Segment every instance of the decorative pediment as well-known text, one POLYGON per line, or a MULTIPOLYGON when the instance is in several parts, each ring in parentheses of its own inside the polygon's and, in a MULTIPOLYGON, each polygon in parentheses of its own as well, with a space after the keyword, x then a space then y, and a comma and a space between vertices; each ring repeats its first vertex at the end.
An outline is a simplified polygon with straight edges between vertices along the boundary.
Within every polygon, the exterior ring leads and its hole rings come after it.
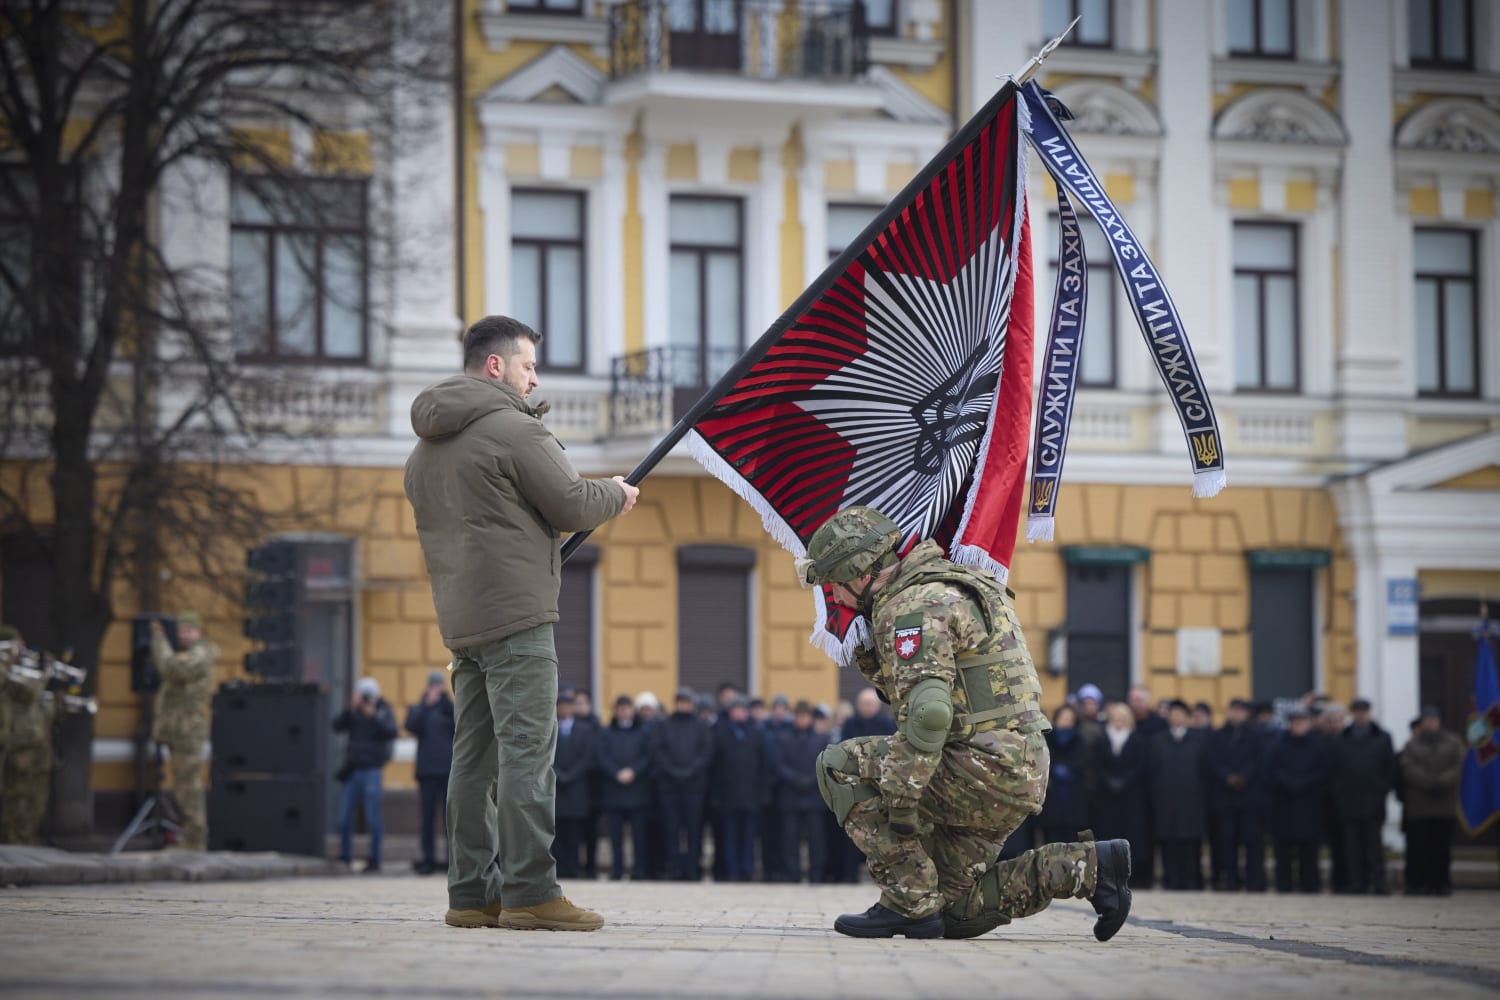
POLYGON ((1070 132, 1105 135, 1121 135, 1155 137, 1160 136, 1163 130, 1155 112, 1149 104, 1123 87, 1095 80, 1074 82, 1057 87, 1056 96, 1074 114, 1074 119, 1066 124, 1070 132))
POLYGON ((950 118, 945 111, 924 97, 906 83, 896 74, 885 66, 873 66, 867 73, 867 80, 877 86, 881 96, 881 112, 898 121, 922 124, 947 124, 950 118))
POLYGON ((479 99, 481 104, 489 102, 526 103, 537 101, 557 102, 570 99, 580 104, 595 105, 601 103, 606 79, 604 73, 566 47, 556 46, 488 89, 479 99))
POLYGON ((1347 142, 1343 128, 1337 117, 1325 106, 1301 93, 1277 89, 1262 89, 1250 93, 1226 106, 1219 114, 1213 127, 1214 139, 1296 145, 1341 146, 1347 142))
POLYGON ((1472 154, 1500 154, 1500 115, 1477 101, 1458 99, 1442 99, 1422 105, 1407 116, 1396 130, 1395 143, 1398 148, 1472 154))

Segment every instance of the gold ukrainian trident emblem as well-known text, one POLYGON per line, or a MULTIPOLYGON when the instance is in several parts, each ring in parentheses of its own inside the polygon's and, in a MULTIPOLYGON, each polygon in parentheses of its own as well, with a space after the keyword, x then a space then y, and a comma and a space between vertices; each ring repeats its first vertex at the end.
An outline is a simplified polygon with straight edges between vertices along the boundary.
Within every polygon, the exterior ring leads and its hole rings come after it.
POLYGON ((1034 510, 1043 512, 1051 504, 1056 485, 1056 480, 1047 479, 1034 482, 1034 510))
POLYGON ((1210 467, 1217 463, 1219 456, 1216 434, 1212 431, 1207 431, 1191 437, 1198 465, 1202 467, 1210 467))

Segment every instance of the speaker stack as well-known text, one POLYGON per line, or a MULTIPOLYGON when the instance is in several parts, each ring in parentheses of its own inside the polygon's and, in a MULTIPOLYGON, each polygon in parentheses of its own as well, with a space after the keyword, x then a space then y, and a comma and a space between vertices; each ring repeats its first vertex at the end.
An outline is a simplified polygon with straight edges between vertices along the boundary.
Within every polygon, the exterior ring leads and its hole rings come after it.
POLYGON ((214 696, 212 716, 212 783, 208 799, 210 848, 216 850, 273 851, 322 857, 325 852, 328 777, 326 769, 330 723, 326 693, 314 684, 248 684, 235 682, 224 684, 214 696))

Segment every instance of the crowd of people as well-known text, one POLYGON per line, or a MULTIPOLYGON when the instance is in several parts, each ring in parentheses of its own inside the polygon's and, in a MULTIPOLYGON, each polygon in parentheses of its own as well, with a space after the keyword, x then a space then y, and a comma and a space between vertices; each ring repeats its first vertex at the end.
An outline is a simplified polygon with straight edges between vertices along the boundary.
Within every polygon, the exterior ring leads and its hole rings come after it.
POLYGON ((768 703, 724 683, 713 698, 685 688, 677 691, 669 711, 652 693, 617 696, 607 725, 596 717, 589 692, 561 688, 557 703, 559 733, 556 760, 556 838, 553 849, 562 878, 599 875, 598 845, 608 838, 608 873, 611 878, 697 880, 708 874, 721 881, 858 882, 864 859, 833 818, 816 787, 815 760, 830 743, 856 736, 893 734, 896 724, 871 688, 835 709, 776 696, 768 703))
POLYGON ((1173 700, 1154 704, 1147 688, 1132 687, 1125 702, 1104 704, 1098 687, 1086 684, 1053 714, 1049 743, 1052 759, 1045 808, 1011 837, 1004 854, 1017 855, 1037 842, 1066 842, 1087 826, 1100 838, 1129 839, 1133 861, 1132 886, 1178 890, 1265 891, 1270 881, 1280 892, 1320 892, 1325 884, 1319 860, 1325 847, 1331 863, 1330 886, 1335 893, 1389 893, 1381 833, 1391 792, 1401 801, 1407 842, 1404 887, 1408 894, 1447 894, 1464 742, 1441 727, 1441 712, 1429 706, 1412 723, 1411 738, 1397 755, 1390 735, 1373 720, 1370 701, 1356 698, 1348 707, 1311 693, 1279 718, 1271 704, 1234 699, 1216 728, 1212 706, 1173 700), (1267 845, 1274 859, 1272 879, 1267 878, 1267 845))
MULTIPOLYGON (((1345 706, 1314 694, 1278 718, 1271 705, 1235 699, 1217 727, 1211 705, 1154 700, 1145 687, 1132 688, 1125 702, 1105 703, 1097 686, 1085 685, 1051 715, 1051 767, 1044 809, 1011 836, 1002 855, 1011 858, 1041 843, 1069 842, 1087 828, 1098 838, 1129 840, 1136 888, 1321 892, 1326 885, 1320 861, 1326 850, 1334 892, 1383 894, 1389 891, 1381 832, 1391 791, 1404 803, 1403 825, 1407 838, 1404 890, 1411 894, 1447 894, 1463 741, 1443 728, 1437 709, 1425 709, 1400 755, 1363 698, 1345 706)), ((837 707, 752 698, 725 682, 714 697, 681 688, 667 710, 651 692, 616 697, 607 723, 596 715, 589 691, 562 687, 558 697, 556 859, 560 876, 648 879, 838 883, 859 881, 864 860, 825 806, 815 786, 814 760, 827 745, 850 737, 893 733, 897 725, 871 688, 837 707), (599 846, 611 847, 601 866, 599 846)), ((442 801, 435 760, 423 785, 423 871, 433 867, 432 824, 442 801)), ((419 734, 437 710, 444 733, 452 725, 440 678, 406 725, 419 734)))

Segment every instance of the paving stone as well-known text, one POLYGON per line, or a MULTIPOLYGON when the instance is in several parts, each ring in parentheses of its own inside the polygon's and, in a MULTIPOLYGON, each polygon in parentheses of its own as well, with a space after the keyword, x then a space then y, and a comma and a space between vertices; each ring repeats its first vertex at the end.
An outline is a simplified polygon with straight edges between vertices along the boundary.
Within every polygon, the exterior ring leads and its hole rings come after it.
MULTIPOLYGON (((1139 892, 1131 923, 1108 945, 1093 941, 1091 908, 1070 900, 974 941, 863 941, 840 937, 829 926, 836 914, 868 907, 870 887, 601 882, 565 884, 569 898, 605 913, 607 927, 589 934, 452 929, 440 922, 447 900, 442 879, 395 875, 212 882, 137 882, 0 890, 0 994, 9 997, 470 997, 743 998, 925 998, 990 996, 1133 997, 1192 995, 1211 988, 1216 999, 1270 995, 1392 997, 1494 997, 1500 990, 1500 950, 1490 946, 1497 895, 1469 891, 1441 899, 1139 892)), ((265 870, 252 856, 196 860, 202 871, 265 870)))

